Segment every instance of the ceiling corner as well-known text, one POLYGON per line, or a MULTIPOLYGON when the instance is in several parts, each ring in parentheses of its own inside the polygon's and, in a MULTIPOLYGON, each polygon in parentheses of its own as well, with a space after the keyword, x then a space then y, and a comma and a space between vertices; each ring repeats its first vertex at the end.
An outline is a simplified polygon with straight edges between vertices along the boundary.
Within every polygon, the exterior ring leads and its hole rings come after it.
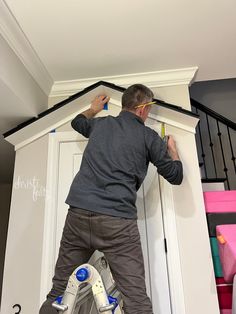
POLYGON ((5 1, 0 1, 0 33, 14 52, 37 83, 47 96, 50 94, 53 83, 53 80, 46 68, 40 59, 21 28, 5 1))

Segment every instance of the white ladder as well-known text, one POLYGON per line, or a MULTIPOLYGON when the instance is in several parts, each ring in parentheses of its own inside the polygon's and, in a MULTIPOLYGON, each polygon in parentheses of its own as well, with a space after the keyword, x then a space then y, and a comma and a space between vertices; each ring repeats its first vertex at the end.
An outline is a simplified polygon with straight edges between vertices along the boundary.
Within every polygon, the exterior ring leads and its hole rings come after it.
POLYGON ((120 305, 122 301, 120 294, 116 288, 106 259, 102 256, 97 259, 93 266, 90 264, 84 264, 76 268, 70 276, 64 295, 57 298, 55 302, 51 305, 58 310, 60 314, 93 314, 97 313, 112 314, 122 314, 123 312, 120 305), (105 281, 106 287, 104 284, 105 281))

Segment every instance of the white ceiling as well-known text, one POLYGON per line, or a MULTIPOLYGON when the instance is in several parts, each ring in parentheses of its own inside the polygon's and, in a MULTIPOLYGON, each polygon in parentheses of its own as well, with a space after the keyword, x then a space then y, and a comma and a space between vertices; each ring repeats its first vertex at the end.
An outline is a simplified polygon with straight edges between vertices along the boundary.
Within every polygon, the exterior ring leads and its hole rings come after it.
POLYGON ((236 77, 236 4, 235 0, 220 1, 206 0, 191 1, 187 0, 170 1, 166 0, 121 0, 117 1, 107 0, 94 1, 90 0, 71 0, 67 1, 49 0, 5 0, 20 26, 54 81, 69 80, 84 78, 164 70, 195 66, 199 67, 197 80, 209 80, 236 77))

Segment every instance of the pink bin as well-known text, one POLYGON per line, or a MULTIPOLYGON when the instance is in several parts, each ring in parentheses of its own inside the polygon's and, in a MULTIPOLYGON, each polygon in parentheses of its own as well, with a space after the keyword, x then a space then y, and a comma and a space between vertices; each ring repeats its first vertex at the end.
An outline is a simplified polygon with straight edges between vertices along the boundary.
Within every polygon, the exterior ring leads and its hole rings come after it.
POLYGON ((232 224, 228 225, 218 225, 216 228, 216 232, 219 248, 219 254, 221 262, 223 274, 224 278, 226 282, 233 282, 233 278, 236 273, 236 224, 232 224))
POLYGON ((203 192, 204 196, 205 208, 207 213, 213 213, 232 212, 236 212, 236 193, 235 189, 230 191, 213 191, 203 192))
POLYGON ((232 310, 230 309, 221 309, 220 312, 220 314, 232 314, 232 310))
POLYGON ((217 278, 216 279, 217 290, 219 305, 220 309, 229 310, 233 309, 232 308, 233 289, 233 285, 225 282, 224 278, 219 277, 217 278))

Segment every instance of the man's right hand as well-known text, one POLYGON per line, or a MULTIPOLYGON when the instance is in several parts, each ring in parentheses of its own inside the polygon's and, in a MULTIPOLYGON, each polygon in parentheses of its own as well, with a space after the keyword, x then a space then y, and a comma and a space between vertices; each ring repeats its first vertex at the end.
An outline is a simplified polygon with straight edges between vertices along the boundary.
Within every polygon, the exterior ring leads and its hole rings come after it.
POLYGON ((89 119, 93 118, 96 114, 103 110, 104 106, 104 104, 108 102, 110 99, 111 98, 105 95, 99 95, 101 96, 96 96, 94 100, 92 102, 90 108, 86 110, 81 113, 82 114, 88 119, 89 119))
POLYGON ((168 152, 172 159, 173 160, 180 160, 179 156, 178 155, 177 146, 176 148, 176 143, 172 135, 169 135, 168 138, 167 144, 168 152))
POLYGON ((111 98, 105 95, 98 95, 100 96, 96 96, 94 100, 92 102, 90 108, 94 113, 95 115, 101 111, 103 110, 104 106, 105 103, 109 102, 110 99, 111 98))

